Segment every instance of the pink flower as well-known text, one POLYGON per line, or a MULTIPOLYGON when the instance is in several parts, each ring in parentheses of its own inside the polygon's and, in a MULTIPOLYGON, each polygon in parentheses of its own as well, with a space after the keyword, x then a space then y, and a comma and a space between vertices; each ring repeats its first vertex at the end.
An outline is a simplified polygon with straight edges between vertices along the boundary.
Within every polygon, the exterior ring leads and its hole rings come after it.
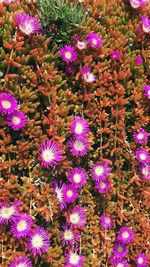
POLYGON ((122 258, 126 256, 128 252, 128 250, 125 244, 124 244, 120 242, 116 242, 116 243, 113 249, 112 255, 114 255, 114 258, 122 258))
POLYGON ((144 164, 149 162, 149 158, 148 151, 145 149, 138 149, 135 154, 136 158, 142 163, 144 163, 144 164))
POLYGON ((135 62, 140 65, 143 64, 143 60, 142 57, 138 56, 135 56, 135 62))
POLYGON ((5 203, 1 202, 0 205, 0 224, 5 224, 3 225, 7 224, 6 225, 14 220, 15 218, 18 214, 20 203, 20 201, 15 201, 10 204, 5 203))
POLYGON ((82 68, 81 66, 80 70, 82 75, 82 77, 86 82, 91 83, 95 81, 96 79, 95 75, 91 72, 90 71, 90 67, 87 65, 86 65, 82 68))
POLYGON ((144 88, 144 96, 146 96, 149 100, 150 98, 150 85, 145 85, 144 88))
POLYGON ((110 175, 111 169, 108 165, 109 165, 108 162, 96 162, 98 163, 94 164, 90 167, 90 170, 92 175, 92 179, 95 181, 100 181, 102 179, 106 178, 110 175))
POLYGON ((110 190, 111 186, 110 188, 110 184, 108 180, 104 179, 100 180, 98 183, 97 181, 95 186, 99 193, 102 194, 103 194, 110 190))
POLYGON ((11 226, 11 231, 14 237, 18 239, 19 238, 26 237, 31 231, 31 226, 33 225, 33 221, 30 215, 29 214, 21 213, 22 214, 18 214, 14 219, 11 226))
POLYGON ((17 108, 18 104, 18 103, 15 97, 14 98, 11 94, 7 93, 0 93, 0 112, 1 112, 5 115, 13 113, 17 108))
POLYGON ((60 49, 60 55, 63 59, 65 62, 69 63, 75 61, 77 57, 77 54, 74 48, 75 47, 73 47, 69 45, 65 45, 64 47, 60 49))
POLYGON ((4 3, 8 5, 12 3, 18 2, 18 0, 1 0, 0 3, 4 3))
POLYGON ((32 267, 33 266, 31 260, 26 256, 21 256, 19 257, 12 262, 9 266, 10 267, 32 267))
POLYGON ((109 215, 105 213, 103 213, 100 218, 100 221, 102 228, 107 229, 108 229, 112 228, 113 224, 113 216, 111 215, 109 215))
POLYGON ((17 131, 24 127, 26 124, 27 119, 25 114, 22 112, 18 110, 15 111, 7 116, 7 125, 10 127, 15 131, 17 131))
POLYGON ((144 164, 143 163, 140 167, 141 172, 143 176, 142 178, 145 180, 149 180, 150 182, 150 165, 144 164))
POLYGON ((75 201, 78 197, 78 192, 74 187, 73 185, 65 185, 63 188, 64 201, 67 203, 70 203, 75 201))
POLYGON ((71 229, 70 226, 67 225, 63 227, 63 231, 61 233, 61 237, 62 235, 61 240, 63 245, 75 244, 79 241, 80 237, 79 231, 77 229, 76 231, 71 229))
POLYGON ((131 5, 133 8, 137 8, 141 6, 144 6, 146 4, 147 0, 129 0, 131 5))
POLYGON ((69 251, 69 254, 66 254, 66 260, 65 267, 82 267, 84 262, 85 257, 81 255, 79 255, 75 252, 71 251, 69 251))
POLYGON ((88 43, 92 46, 91 47, 95 48, 100 47, 102 46, 103 42, 101 35, 100 35, 96 33, 91 32, 87 35, 87 39, 88 43))
POLYGON ((113 263, 114 267, 129 267, 128 262, 125 260, 121 258, 116 258, 113 263))
POLYGON ((66 204, 64 200, 64 195, 63 190, 66 184, 61 182, 60 185, 59 185, 57 181, 54 181, 54 186, 53 184, 54 192, 55 192, 60 205, 60 208, 61 210, 65 208, 66 206, 66 204))
POLYGON ((70 151, 72 155, 77 157, 81 157, 85 156, 88 152, 89 146, 89 140, 86 138, 71 138, 68 143, 69 148, 70 146, 70 151))
POLYGON ((112 50, 110 53, 111 56, 113 60, 115 60, 119 59, 121 55, 120 55, 119 51, 115 50, 112 50))
POLYGON ((41 29, 41 22, 34 17, 29 15, 30 14, 27 14, 23 12, 22 13, 18 13, 16 16, 16 22, 18 26, 18 27, 24 34, 28 35, 38 33, 41 29))
POLYGON ((87 46, 87 42, 85 41, 79 41, 78 37, 76 36, 75 35, 74 40, 76 43, 78 49, 81 50, 85 49, 87 46))
POLYGON ((84 169, 78 168, 73 168, 71 172, 69 173, 68 174, 68 180, 72 183, 75 188, 79 188, 83 187, 86 183, 87 179, 87 175, 84 169))
POLYGON ((139 253, 136 257, 135 262, 138 267, 147 267, 147 258, 144 253, 139 253))
POLYGON ((67 220, 70 225, 74 228, 83 228, 86 224, 86 216, 85 209, 78 206, 75 206, 69 214, 67 220))
POLYGON ((117 240, 118 240, 124 244, 128 244, 132 242, 134 238, 134 236, 135 236, 133 231, 128 227, 124 226, 125 227, 122 227, 118 233, 118 237, 117 240))
POLYGON ((150 20, 147 16, 143 16, 141 17, 143 30, 145 33, 149 33, 150 31, 150 20))
POLYGON ((148 133, 143 129, 139 129, 138 131, 133 133, 133 137, 136 143, 138 144, 142 144, 146 142, 147 142, 148 138, 148 133))
POLYGON ((87 121, 83 118, 78 116, 74 116, 76 117, 73 117, 71 121, 70 132, 78 137, 79 135, 79 137, 87 135, 89 132, 89 125, 87 121))

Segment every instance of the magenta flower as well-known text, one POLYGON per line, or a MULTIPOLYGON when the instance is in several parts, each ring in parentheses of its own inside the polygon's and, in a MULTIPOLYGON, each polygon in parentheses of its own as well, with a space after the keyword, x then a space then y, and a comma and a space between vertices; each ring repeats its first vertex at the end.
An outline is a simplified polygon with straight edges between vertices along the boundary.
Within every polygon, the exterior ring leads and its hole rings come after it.
POLYGON ((125 244, 121 243, 122 242, 117 242, 114 247, 113 250, 113 254, 115 258, 122 258, 126 256, 128 252, 128 250, 125 244))
POLYGON ((27 243, 28 249, 34 256, 39 255, 41 256, 43 253, 47 252, 47 251, 50 246, 49 236, 47 231, 41 227, 36 227, 33 233, 31 233, 27 240, 27 243))
POLYGON ((81 50, 88 48, 87 47, 87 42, 85 41, 79 41, 78 37, 76 36, 75 35, 74 40, 76 44, 78 49, 81 50))
POLYGON ((88 152, 89 146, 89 140, 86 138, 71 138, 68 143, 69 148, 70 146, 70 151, 72 155, 78 157, 78 156, 81 157, 85 156, 88 152))
POLYGON ((144 6, 146 4, 147 0, 129 0, 131 5, 133 8, 137 8, 141 6, 144 6))
POLYGON ((26 124, 27 119, 25 114, 22 112, 18 110, 15 111, 7 116, 7 125, 13 129, 15 131, 19 130, 25 126, 26 124))
POLYGON ((144 88, 144 96, 146 96, 149 100, 150 98, 150 85, 145 85, 144 88))
POLYGON ((96 33, 91 32, 87 35, 87 39, 88 43, 92 46, 91 47, 95 48, 100 47, 102 46, 103 42, 101 35, 100 35, 96 33))
POLYGON ((85 209, 78 206, 75 206, 72 210, 67 219, 69 224, 73 227, 76 228, 81 228, 85 226, 86 224, 86 219, 87 221, 86 216, 85 209))
POLYGON ((47 140, 43 142, 40 148, 40 152, 39 156, 41 163, 41 165, 45 167, 46 168, 52 167, 56 165, 57 165, 58 162, 62 160, 62 151, 58 146, 56 142, 52 140, 47 140))
POLYGON ((112 228, 113 224, 113 216, 111 215, 109 215, 105 213, 103 213, 100 218, 100 221, 102 228, 107 229, 108 229, 112 228))
POLYGON ((137 159, 142 163, 144 163, 144 164, 149 162, 149 158, 148 151, 145 149, 139 149, 135 152, 137 153, 135 154, 137 159))
POLYGON ((18 2, 18 0, 1 0, 0 3, 4 3, 8 5, 15 2, 18 2))
POLYGON ((9 266, 10 267, 32 267, 33 266, 31 260, 26 256, 21 256, 19 257, 12 262, 9 266))
POLYGON ((78 231, 73 230, 67 225, 63 227, 63 231, 61 233, 61 237, 62 235, 61 240, 63 245, 75 244, 79 241, 80 237, 80 235, 78 231))
POLYGON ((1 201, 0 206, 0 224, 5 224, 3 225, 7 224, 6 225, 14 220, 15 218, 18 214, 20 203, 20 201, 15 201, 10 204, 12 205, 10 205, 6 203, 2 203, 1 201))
POLYGON ((142 57, 138 56, 135 56, 135 62, 140 65, 143 64, 143 60, 142 57))
POLYGON ((64 201, 67 203, 71 203, 75 201, 78 197, 78 193, 77 189, 75 189, 73 185, 65 185, 63 188, 64 201))
POLYGON ((141 17, 143 30, 145 33, 149 33, 150 31, 150 20, 147 16, 143 16, 141 17))
POLYGON ((141 253, 137 255, 135 261, 136 265, 139 267, 147 267, 147 258, 144 253, 141 253))
POLYGON ((29 15, 30 14, 27 14, 23 12, 22 13, 18 13, 16 16, 16 22, 18 26, 18 27, 24 34, 28 35, 38 33, 41 29, 41 22, 34 17, 29 15))
POLYGON ((114 50, 113 49, 110 53, 111 56, 113 60, 115 60, 120 59, 120 55, 121 56, 119 52, 120 51, 114 50))
POLYGON ((108 162, 97 162, 97 163, 91 166, 90 169, 92 175, 92 179, 95 181, 99 181, 106 178, 110 175, 111 168, 108 167, 109 163, 108 165, 108 162))
POLYGON ((98 182, 97 181, 95 187, 101 195, 102 194, 103 194, 110 190, 111 186, 110 188, 110 184, 108 180, 104 179, 98 182))
POLYGON ((148 133, 143 129, 139 129, 138 131, 133 133, 133 137, 136 143, 138 144, 142 144, 146 142, 147 142, 148 138, 148 133))
POLYGON ((118 233, 118 237, 117 239, 124 244, 128 244, 132 242, 134 238, 134 236, 135 236, 133 231, 128 227, 124 226, 126 227, 122 227, 118 233))
POLYGON ((12 225, 11 226, 11 231, 14 237, 18 239, 19 238, 26 237, 31 231, 31 226, 33 225, 33 221, 30 215, 25 213, 24 214, 22 213, 23 214, 18 214, 13 221, 12 225))
POLYGON ((61 210, 65 208, 66 204, 64 200, 64 197, 63 190, 65 186, 65 184, 64 183, 60 183, 60 184, 59 186, 57 181, 55 181, 53 186, 54 190, 54 192, 55 192, 60 205, 60 208, 61 210))
POLYGON ((142 178, 146 180, 149 180, 150 182, 150 165, 142 164, 140 167, 141 172, 143 176, 142 178))
POLYGON ((87 121, 83 118, 78 116, 74 116, 71 121, 70 132, 73 134, 75 134, 75 136, 79 137, 87 135, 89 132, 89 125, 87 121))
POLYGON ((67 64, 65 70, 66 73, 73 73, 74 69, 74 68, 71 64, 67 64))
POLYGON ((72 183, 75 188, 80 188, 84 186, 86 184, 87 180, 87 175, 84 169, 79 168, 75 167, 75 169, 74 167, 70 173, 68 173, 68 180, 72 183))
POLYGON ((129 266, 127 261, 123 259, 119 258, 115 258, 117 259, 114 259, 113 263, 114 267, 128 267, 129 266))
POLYGON ((4 115, 13 113, 16 110, 18 103, 16 99, 17 98, 14 98, 11 94, 7 93, 0 93, 0 113, 1 111, 4 115))
POLYGON ((65 267, 82 267, 84 262, 85 257, 77 254, 76 252, 70 251, 69 250, 69 254, 66 255, 66 258, 65 267))
POLYGON ((96 79, 95 75, 91 72, 90 71, 90 67, 87 65, 86 65, 82 68, 81 66, 80 70, 82 75, 82 77, 86 82, 91 83, 95 81, 96 79))
POLYGON ((74 62, 75 61, 77 57, 77 52, 76 54, 75 48, 69 45, 65 45, 64 47, 60 49, 60 55, 66 63, 74 62))

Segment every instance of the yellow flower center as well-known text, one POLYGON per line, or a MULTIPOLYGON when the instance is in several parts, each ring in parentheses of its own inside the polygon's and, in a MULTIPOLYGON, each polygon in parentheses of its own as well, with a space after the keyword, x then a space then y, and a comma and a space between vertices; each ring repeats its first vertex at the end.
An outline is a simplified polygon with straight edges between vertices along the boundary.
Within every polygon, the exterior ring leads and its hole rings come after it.
POLYGON ((80 134, 83 132, 83 127, 81 123, 77 122, 75 128, 75 133, 80 134))
POLYGON ((15 209, 12 207, 4 207, 2 208, 1 208, 0 212, 0 216, 5 219, 9 219, 15 212, 15 209))
POLYGON ((82 141, 77 140, 76 142, 75 140, 74 147, 77 151, 82 151, 84 149, 84 145, 82 141))
POLYGON ((140 158, 141 160, 145 160, 146 159, 146 155, 142 153, 141 155, 140 153, 140 158))
POLYGON ((124 249, 120 246, 119 248, 118 246, 118 252, 122 252, 123 250, 124 249))
POLYGON ((11 105, 10 101, 4 100, 2 100, 2 104, 3 108, 8 109, 12 106, 11 105))
POLYGON ((96 166, 95 169, 95 174, 98 176, 102 175, 104 172, 104 168, 101 166, 96 166))
POLYGON ((15 266, 17 267, 27 267, 27 265, 23 263, 20 263, 15 266))
POLYGON ((72 55, 70 52, 66 52, 65 55, 65 56, 67 59, 71 59, 72 55))
POLYGON ((70 197, 74 194, 73 193, 72 190, 68 190, 67 192, 67 196, 70 197))
POLYGON ((78 255, 75 253, 71 253, 70 256, 69 260, 71 264, 75 265, 78 264, 80 258, 79 255, 78 255))
POLYGON ((78 223, 80 218, 79 217, 78 213, 74 213, 70 215, 70 222, 74 224, 77 224, 78 223))
POLYGON ((48 148, 46 149, 42 152, 42 156, 44 160, 44 161, 48 162, 53 160, 55 157, 54 158, 54 153, 49 149, 48 148))
POLYGON ((129 233, 126 231, 122 234, 123 238, 128 238, 129 237, 129 233))
POLYGON ((141 263, 139 264, 143 263, 143 258, 141 257, 138 258, 138 263, 141 263))
POLYGON ((73 178, 76 183, 79 183, 81 180, 81 175, 77 174, 75 174, 73 178))
POLYGON ((121 263, 118 263, 116 267, 123 267, 125 266, 121 263))
POLYGON ((73 237, 72 231, 70 230, 66 230, 64 233, 64 238, 67 240, 71 240, 73 237))
POLYGON ((140 132, 137 136, 137 137, 140 141, 143 137, 143 134, 141 133, 140 132))
POLYGON ((32 241, 32 246, 37 249, 42 247, 43 245, 43 237, 42 239, 41 235, 37 234, 33 236, 32 241))
POLYGON ((106 223, 110 223, 110 218, 108 217, 106 217, 105 220, 106 223))
POLYGON ((25 220, 20 220, 18 224, 17 225, 17 229, 18 231, 22 231, 26 229, 27 228, 27 224, 25 220))
POLYGON ((20 118, 16 116, 14 116, 13 115, 12 122, 17 125, 18 124, 20 123, 20 118))
POLYGON ((100 182, 100 186, 102 189, 106 187, 106 184, 104 182, 100 182))
POLYGON ((92 39, 92 42, 95 46, 97 44, 97 40, 96 39, 92 39))

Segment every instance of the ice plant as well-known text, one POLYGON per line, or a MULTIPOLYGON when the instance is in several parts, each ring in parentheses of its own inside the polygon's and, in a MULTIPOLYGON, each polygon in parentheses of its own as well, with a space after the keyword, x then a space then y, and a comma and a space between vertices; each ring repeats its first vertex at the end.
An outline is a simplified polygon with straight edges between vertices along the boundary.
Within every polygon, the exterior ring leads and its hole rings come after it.
POLYGON ((77 54, 74 47, 69 45, 65 45, 64 47, 60 49, 60 55, 66 63, 74 62, 76 60, 77 56, 77 54))
POLYGON ((128 267, 129 266, 127 261, 123 259, 119 258, 116 258, 113 262, 114 267, 128 267))
POLYGON ((110 184, 108 180, 104 179, 102 181, 101 179, 98 183, 97 181, 95 187, 97 189, 100 194, 103 194, 110 190, 111 186, 110 188, 110 184))
POLYGON ((40 152, 39 156, 41 163, 41 165, 45 167, 46 168, 52 167, 58 164, 58 162, 62 160, 62 151, 58 146, 56 142, 52 140, 47 140, 43 142, 40 148, 40 152))
POLYGON ((143 64, 143 60, 142 57, 138 56, 134 56, 136 57, 134 58, 136 63, 140 65, 143 64))
POLYGON ((60 207, 61 211, 64 207, 65 209, 66 204, 64 200, 63 187, 64 189, 65 184, 63 183, 58 184, 57 180, 56 182, 55 180, 54 183, 53 188, 60 205, 60 207))
POLYGON ((12 233, 15 238, 19 238, 26 237, 31 231, 31 226, 33 225, 33 221, 30 215, 29 214, 21 213, 22 214, 18 214, 13 221, 11 225, 11 231, 12 233))
POLYGON ((138 131, 133 133, 133 137, 136 143, 138 144, 142 144, 146 142, 147 142, 148 138, 148 133, 143 129, 139 129, 138 131))
POLYGON ((144 96, 146 96, 149 100, 150 98, 150 85, 145 85, 144 88, 144 96))
POLYGON ((90 167, 90 170, 92 175, 92 179, 95 181, 100 181, 102 179, 107 178, 110 174, 111 168, 109 168, 109 166, 108 162, 96 162, 98 163, 94 164, 90 167))
POLYGON ((115 50, 111 50, 110 54, 113 60, 114 60, 120 59, 120 55, 121 56, 119 52, 120 51, 115 50))
POLYGON ((13 113, 17 108, 18 103, 15 97, 14 98, 11 94, 7 93, 1 93, 0 96, 0 112, 1 112, 5 115, 13 113))
POLYGON ((67 225, 63 227, 63 231, 61 233, 61 237, 62 235, 61 240, 63 245, 75 244, 79 241, 80 237, 80 236, 79 232, 71 229, 70 226, 67 225))
POLYGON ((90 32, 87 36, 87 41, 90 46, 94 48, 101 47, 103 43, 103 41, 101 35, 100 35, 97 33, 90 32))
POLYGON ((131 5, 133 8, 137 8, 145 5, 147 1, 148 0, 129 0, 131 5))
POLYGON ((148 266, 147 263, 147 258, 144 253, 141 253, 137 255, 135 261, 136 265, 139 267, 147 267, 148 266))
POLYGON ((47 251, 50 246, 49 236, 47 231, 41 227, 36 227, 33 232, 34 233, 31 233, 27 240, 27 243, 28 249, 34 256, 39 255, 41 256, 43 253, 47 252, 47 251))
POLYGON ((87 46, 87 42, 85 41, 79 41, 79 39, 76 35, 74 38, 74 40, 76 44, 78 49, 81 50, 85 49, 87 46))
POLYGON ((10 204, 5 203, 1 202, 0 205, 0 224, 7 224, 13 221, 18 214, 19 206, 20 206, 20 202, 19 201, 15 201, 10 204))
POLYGON ((70 147, 70 151, 72 155, 77 157, 81 157, 85 156, 88 152, 89 146, 89 140, 86 138, 71 138, 68 142, 68 146, 70 147))
POLYGON ((81 73, 82 77, 87 83, 91 83, 95 81, 96 79, 95 75, 90 71, 90 69, 91 71, 90 66, 86 65, 85 66, 80 68, 81 73))
POLYGON ((69 224, 73 227, 76 228, 81 228, 85 226, 86 224, 86 216, 85 209, 78 206, 75 206, 69 214, 67 219, 69 224))
POLYGON ((41 30, 41 22, 37 19, 34 17, 29 15, 24 12, 21 13, 17 13, 16 18, 16 22, 19 29, 19 30, 23 32, 24 34, 29 35, 37 33, 41 30))
POLYGON ((144 164, 143 163, 140 167, 141 172, 143 176, 142 178, 146 180, 150 180, 150 165, 144 164))
POLYGON ((128 227, 125 226, 121 228, 118 233, 118 238, 116 239, 124 244, 128 244, 132 242, 134 238, 134 232, 128 227))
POLYGON ((148 151, 146 149, 140 148, 142 149, 138 149, 135 154, 137 159, 142 163, 144 163, 144 164, 149 162, 149 158, 148 151))
POLYGON ((149 33, 150 31, 150 19, 146 16, 142 16, 141 18, 143 31, 146 33, 149 33))
POLYGON ((77 189, 75 189, 73 185, 65 185, 63 188, 64 201, 67 203, 69 203, 73 202, 77 199, 78 195, 78 193, 77 189))
POLYGON ((70 132, 76 136, 79 137, 87 135, 89 132, 89 125, 87 121, 83 118, 79 116, 74 116, 71 121, 70 132))
POLYGON ((120 242, 116 242, 116 243, 113 249, 112 256, 113 254, 115 258, 122 258, 126 256, 128 252, 128 250, 125 244, 124 244, 120 242))
POLYGON ((11 267, 32 267, 33 266, 31 260, 26 256, 21 256, 17 258, 8 266, 11 267))
POLYGON ((82 267, 84 262, 84 256, 80 255, 79 256, 76 252, 70 251, 69 252, 66 256, 66 260, 65 267, 82 267))
POLYGON ((13 129, 14 131, 18 131, 19 130, 25 126, 27 121, 26 115, 22 112, 18 110, 15 111, 7 116, 7 125, 13 129))
POLYGON ((79 188, 83 187, 86 183, 87 179, 87 175, 84 169, 79 168, 75 167, 76 168, 73 168, 71 172, 68 173, 68 180, 72 183, 75 188, 79 188))
POLYGON ((100 218, 100 223, 102 227, 102 228, 107 229, 108 229, 112 228, 113 224, 113 216, 111 215, 109 215, 105 213, 103 213, 100 218))

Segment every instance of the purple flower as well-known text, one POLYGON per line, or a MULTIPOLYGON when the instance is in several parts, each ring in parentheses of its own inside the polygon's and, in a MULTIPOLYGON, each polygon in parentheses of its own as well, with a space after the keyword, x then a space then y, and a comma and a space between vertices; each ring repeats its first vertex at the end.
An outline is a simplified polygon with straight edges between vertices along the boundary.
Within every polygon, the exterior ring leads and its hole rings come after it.
POLYGON ((143 60, 142 57, 138 56, 135 56, 135 62, 138 64, 143 64, 143 60))
POLYGON ((125 226, 126 227, 122 227, 118 233, 118 237, 117 239, 124 244, 128 244, 132 242, 134 238, 134 233, 130 228, 125 226))
POLYGON ((74 68, 71 64, 67 64, 65 70, 66 73, 73 73, 74 69, 74 68))
POLYGON ((30 237, 28 237, 27 242, 28 250, 33 253, 34 256, 39 255, 41 256, 43 253, 47 252, 47 251, 50 246, 49 236, 47 231, 41 227, 36 227, 34 230, 34 232, 30 234, 30 237))
POLYGON ((71 229, 70 226, 67 225, 63 227, 63 231, 61 233, 61 237, 62 235, 61 240, 63 245, 75 244, 79 241, 80 237, 80 235, 77 229, 76 231, 71 229))
POLYGON ((91 83, 95 81, 96 79, 95 75, 91 72, 90 71, 90 67, 87 65, 86 65, 82 68, 81 66, 80 70, 82 75, 82 77, 86 82, 91 83))
POLYGON ((150 85, 145 85, 144 88, 144 96, 146 96, 149 100, 150 98, 150 85))
POLYGON ((69 250, 69 254, 66 255, 66 260, 65 267, 82 267, 84 262, 85 257, 77 254, 76 252, 70 251, 69 250))
POLYGON ((57 181, 55 181, 53 186, 54 190, 54 192, 55 192, 60 205, 60 208, 61 210, 65 208, 66 204, 64 201, 64 198, 63 189, 65 185, 64 183, 60 183, 60 184, 59 186, 57 181))
POLYGON ((142 163, 144 163, 144 164, 149 162, 149 158, 148 151, 145 149, 138 149, 135 154, 137 159, 142 163))
POLYGON ((14 98, 11 94, 7 93, 1 93, 0 96, 0 113, 1 111, 4 115, 13 113, 16 110, 18 103, 16 99, 17 98, 14 98))
POLYGON ((126 260, 120 258, 116 258, 113 262, 114 267, 128 267, 129 266, 126 260))
POLYGON ((89 125, 87 121, 83 118, 78 116, 74 116, 76 117, 73 117, 71 121, 70 132, 73 134, 75 134, 75 136, 79 137, 87 135, 89 132, 89 125))
POLYGON ((108 167, 109 163, 108 165, 108 162, 97 162, 97 163, 91 166, 90 169, 92 175, 92 179, 95 181, 99 181, 106 178, 110 175, 111 168, 108 167))
POLYGON ((86 183, 87 179, 87 175, 84 169, 79 168, 75 167, 75 169, 74 167, 70 173, 68 173, 68 180, 72 183, 75 188, 79 188, 83 187, 86 183))
POLYGON ((54 167, 52 166, 57 165, 58 162, 62 160, 62 151, 58 146, 56 142, 52 140, 47 140, 43 142, 40 148, 40 152, 39 157, 41 161, 41 165, 45 167, 45 168, 54 167))
POLYGON ((119 51, 115 50, 112 50, 110 53, 111 56, 113 60, 115 60, 119 59, 121 55, 120 55, 119 51))
POLYGON ((80 50, 82 50, 86 48, 87 46, 87 42, 85 41, 79 41, 78 37, 76 36, 75 35, 74 40, 77 45, 77 48, 80 50))
POLYGON ((77 52, 76 54, 75 48, 69 45, 65 45, 64 47, 60 49, 60 55, 66 63, 74 62, 75 61, 77 57, 77 52))
POLYGON ((138 144, 142 144, 146 142, 147 142, 148 138, 148 133, 143 129, 139 129, 138 131, 133 133, 133 137, 136 143, 138 144))
POLYGON ((70 225, 75 228, 81 228, 85 226, 86 224, 86 219, 87 221, 86 216, 85 209, 78 206, 75 206, 69 214, 67 220, 70 225))
POLYGON ((100 47, 102 46, 103 42, 101 35, 100 35, 96 33, 91 32, 87 35, 87 39, 88 43, 92 46, 91 47, 95 48, 100 47))
POLYGON ((86 138, 71 138, 68 143, 69 148, 70 146, 70 151, 72 155, 78 157, 78 156, 81 157, 85 156, 88 152, 89 146, 89 140, 86 138))
POLYGON ((69 203, 73 202, 77 199, 78 195, 78 193, 77 189, 75 189, 73 185, 65 185, 63 188, 64 201, 67 203, 69 203))
POLYGON ((141 6, 144 6, 146 4, 147 0, 129 0, 131 5, 133 8, 137 8, 141 6))
POLYGON ((114 257, 118 258, 122 258, 126 256, 128 252, 128 248, 127 250, 126 245, 120 242, 117 242, 114 247, 113 249, 113 253, 114 257))
POLYGON ((12 262, 9 266, 10 267, 32 267, 33 266, 31 260, 26 256, 21 256, 19 257, 12 262))
POLYGON ((141 17, 143 30, 145 33, 149 33, 150 31, 150 20, 147 16, 143 16, 141 17))
POLYGON ((102 228, 107 229, 108 229, 112 228, 113 224, 113 216, 111 215, 109 215, 105 213, 104 212, 100 218, 100 221, 102 228))
POLYGON ((149 180, 150 182, 150 165, 142 164, 140 167, 141 172, 143 176, 142 178, 146 180, 149 180))
POLYGON ((26 115, 22 112, 17 110, 7 116, 7 124, 10 128, 11 126, 14 131, 15 131, 19 130, 25 126, 26 124, 26 115))
POLYGON ((18 26, 18 27, 24 34, 28 35, 38 33, 41 29, 41 22, 34 17, 29 15, 30 14, 27 14, 23 12, 22 13, 18 13, 16 16, 16 22, 18 26))
POLYGON ((141 253, 137 255, 135 261, 136 265, 139 267, 147 267, 147 258, 144 253, 141 253))
POLYGON ((95 186, 99 193, 102 194, 103 194, 110 190, 111 186, 110 188, 110 184, 108 180, 104 179, 102 180, 98 182, 97 181, 95 186))
POLYGON ((18 239, 19 238, 25 237, 29 234, 31 230, 31 226, 33 225, 33 221, 30 215, 29 214, 21 213, 23 214, 18 214, 13 221, 13 222, 11 226, 11 231, 14 237, 18 239))
POLYGON ((10 204, 12 205, 10 205, 6 203, 2 203, 1 201, 0 206, 0 224, 4 224, 4 225, 9 223, 15 219, 15 218, 18 214, 19 207, 20 205, 20 201, 15 201, 10 204))

